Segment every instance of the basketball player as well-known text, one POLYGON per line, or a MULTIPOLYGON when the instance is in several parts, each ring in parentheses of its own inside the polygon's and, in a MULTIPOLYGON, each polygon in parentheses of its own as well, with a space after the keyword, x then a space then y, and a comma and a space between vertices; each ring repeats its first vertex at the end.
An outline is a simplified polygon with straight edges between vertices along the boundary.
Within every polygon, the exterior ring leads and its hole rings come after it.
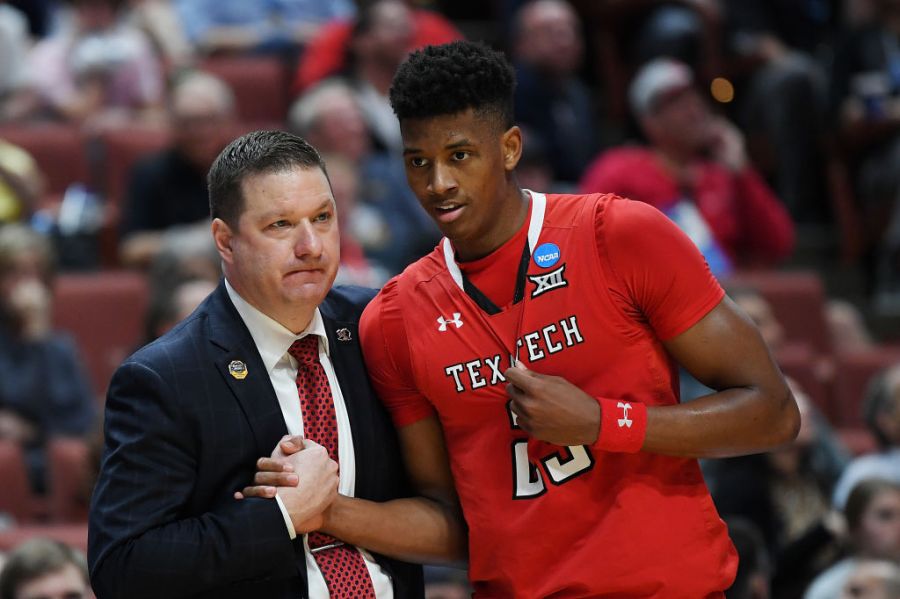
POLYGON ((696 459, 761 452, 792 440, 800 420, 795 401, 754 326, 723 293, 692 242, 652 206, 606 195, 550 195, 519 189, 514 173, 522 148, 521 132, 512 122, 513 71, 503 55, 477 43, 455 42, 414 52, 398 69, 389 96, 401 125, 408 182, 445 237, 437 248, 388 283, 364 311, 359 332, 370 377, 392 414, 414 480, 422 487, 451 483, 440 473, 445 450, 469 532, 469 575, 477 597, 547 597, 686 598, 721 597, 735 576, 737 556, 706 489, 696 459), (676 361, 717 393, 680 405, 676 361))

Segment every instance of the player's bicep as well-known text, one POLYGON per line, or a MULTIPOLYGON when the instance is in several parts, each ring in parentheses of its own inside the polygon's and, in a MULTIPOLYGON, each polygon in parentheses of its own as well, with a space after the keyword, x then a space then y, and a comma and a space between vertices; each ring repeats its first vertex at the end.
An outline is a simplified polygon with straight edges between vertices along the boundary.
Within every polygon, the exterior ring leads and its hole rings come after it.
POLYGON ((417 493, 446 504, 456 504, 456 495, 445 442, 440 423, 436 416, 432 415, 397 429, 405 463, 411 480, 417 493))
POLYGON ((759 332, 753 322, 726 296, 713 310, 684 332, 663 343, 674 359, 703 384, 717 390, 739 387, 754 387, 776 394, 786 390, 786 384, 759 332))

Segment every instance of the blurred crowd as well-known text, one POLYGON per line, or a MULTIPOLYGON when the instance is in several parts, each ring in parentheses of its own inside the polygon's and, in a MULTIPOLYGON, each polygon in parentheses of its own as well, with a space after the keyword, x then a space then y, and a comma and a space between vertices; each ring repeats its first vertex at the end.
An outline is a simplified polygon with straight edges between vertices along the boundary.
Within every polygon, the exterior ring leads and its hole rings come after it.
MULTIPOLYGON (((742 558, 729 598, 900 599, 900 209, 900 0, 500 0, 472 3, 432 0, 0 0, 0 370, 0 567, 0 599, 31 597, 46 584, 69 589, 65 597, 90 597, 85 578, 86 508, 98 458, 103 398, 110 373, 124 356, 183 320, 218 283, 221 268, 208 230, 207 171, 224 144, 245 131, 277 127, 301 134, 324 154, 340 215, 342 260, 337 282, 378 287, 435 246, 440 236, 406 185, 399 127, 386 97, 395 70, 410 50, 459 38, 479 39, 508 53, 517 70, 516 115, 526 143, 517 175, 523 187, 548 192, 613 193, 656 206, 689 234, 731 296, 757 324, 802 405, 803 429, 793 445, 767 454, 704 462, 703 473, 742 558)), ((427 571, 429 598, 468 597, 464 571, 434 568, 427 571)), ((684 372, 681 397, 686 402, 705 391, 684 372)))

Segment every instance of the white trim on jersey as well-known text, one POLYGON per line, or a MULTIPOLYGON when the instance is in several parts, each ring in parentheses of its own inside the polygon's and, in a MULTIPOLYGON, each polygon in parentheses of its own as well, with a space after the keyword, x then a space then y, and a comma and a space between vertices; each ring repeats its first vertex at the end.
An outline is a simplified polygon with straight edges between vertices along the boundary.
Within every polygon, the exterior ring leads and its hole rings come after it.
MULTIPOLYGON (((530 249, 533 253, 541 232, 546 208, 546 194, 525 190, 532 198, 531 216, 528 231, 528 241, 530 249)), ((463 279, 461 270, 455 260, 455 253, 449 239, 445 237, 442 240, 442 245, 446 266, 452 278, 459 288, 463 289, 463 279)))

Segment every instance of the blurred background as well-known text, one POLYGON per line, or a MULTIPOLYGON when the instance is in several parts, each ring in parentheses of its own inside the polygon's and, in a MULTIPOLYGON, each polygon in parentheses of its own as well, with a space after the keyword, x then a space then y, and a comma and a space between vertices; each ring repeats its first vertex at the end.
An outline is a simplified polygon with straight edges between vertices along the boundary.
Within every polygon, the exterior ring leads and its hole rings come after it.
MULTIPOLYGON (((396 67, 415 48, 462 38, 480 40, 506 52, 517 70, 516 113, 526 144, 518 175, 521 186, 545 192, 614 193, 659 207, 693 239, 728 292, 757 323, 801 402, 804 426, 794 445, 769 454, 702 463, 707 482, 743 558, 730 598, 900 598, 900 0, 225 0, 0 0, 0 413, 0 564, 0 589, 16 589, 45 576, 67 576, 75 591, 90 597, 83 574, 87 507, 102 445, 102 409, 108 379, 122 359, 187 316, 218 282, 221 268, 210 238, 205 175, 221 148, 239 134, 264 127, 291 130, 309 139, 326 158, 341 216, 342 258, 338 281, 376 287, 433 248, 440 236, 405 184, 399 129, 386 96, 396 67), (48 566, 37 573, 19 566, 37 556, 48 566)), ((469 597, 464 570, 428 568, 429 598, 469 597)), ((706 391, 685 373, 681 395, 686 402, 706 391)))

